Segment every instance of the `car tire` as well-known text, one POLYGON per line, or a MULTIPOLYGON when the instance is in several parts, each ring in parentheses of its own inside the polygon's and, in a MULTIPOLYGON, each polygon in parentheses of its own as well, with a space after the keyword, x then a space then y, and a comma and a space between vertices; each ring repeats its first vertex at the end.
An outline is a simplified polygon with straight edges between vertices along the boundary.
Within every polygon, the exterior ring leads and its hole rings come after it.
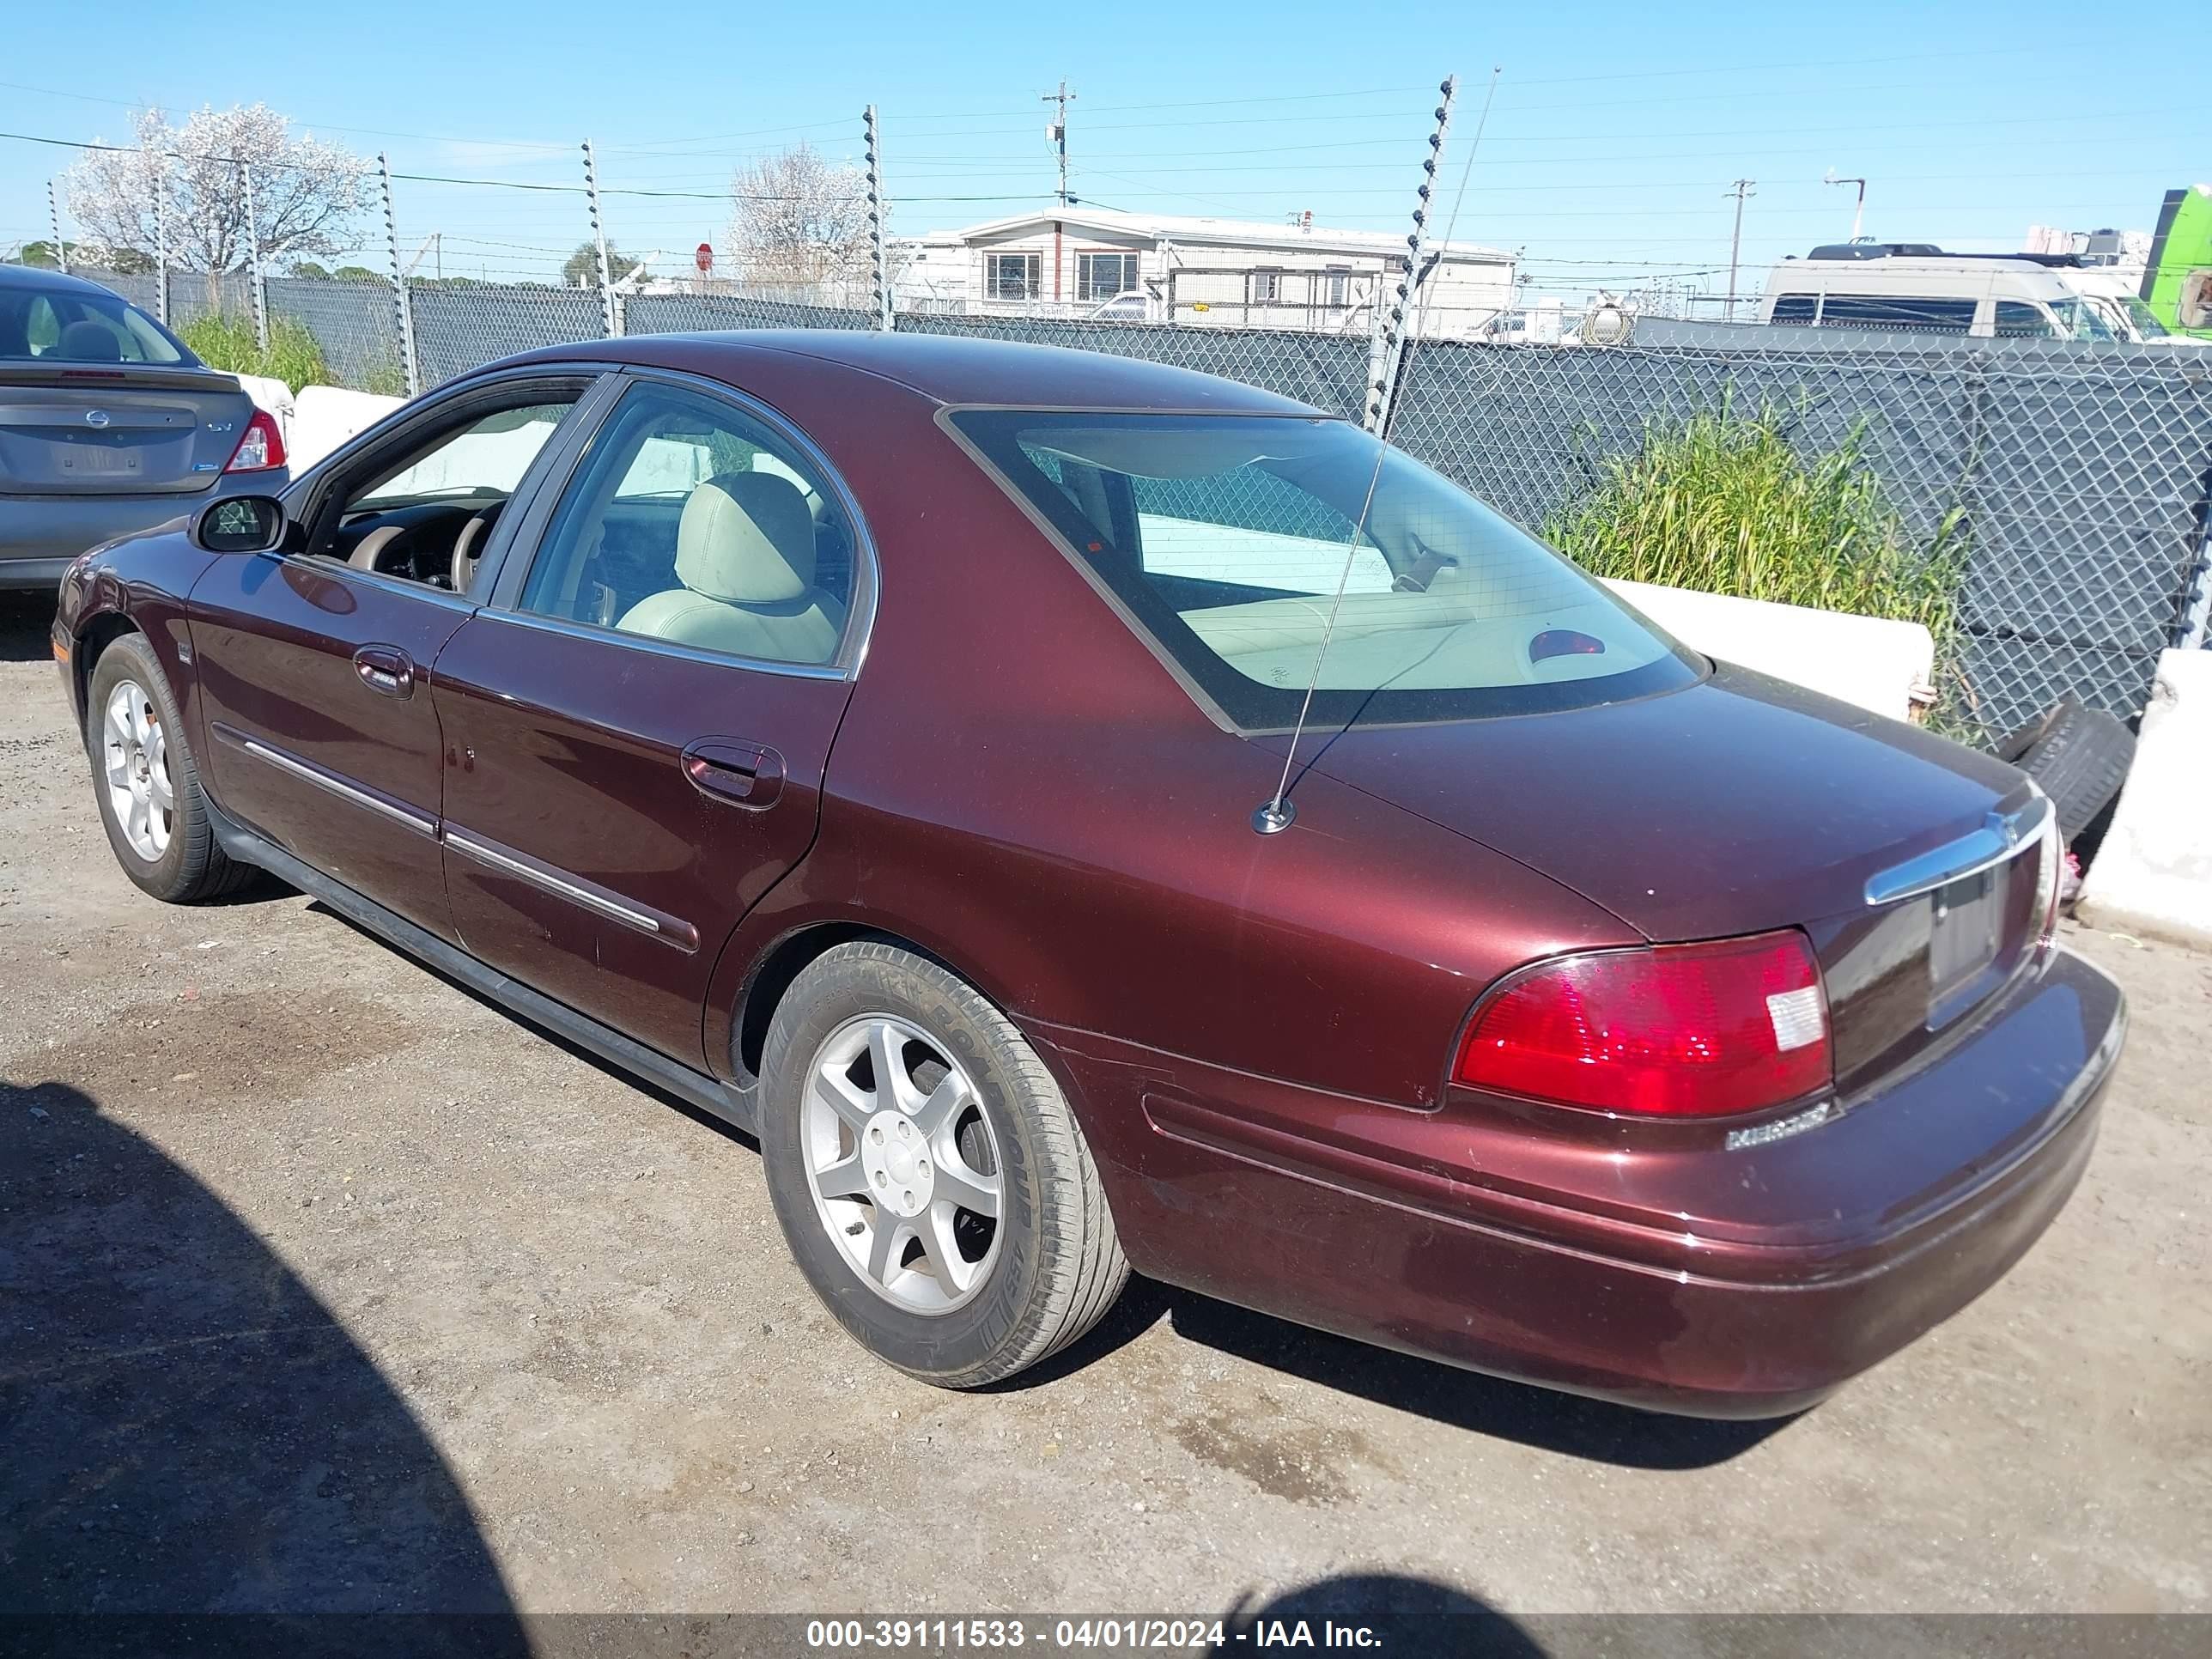
POLYGON ((228 859, 216 841, 185 730, 157 659, 143 635, 118 636, 102 651, 93 666, 87 701, 85 734, 100 818, 119 865, 133 884, 155 898, 179 905, 204 902, 234 892, 253 878, 253 869, 228 859))
POLYGON ((2073 844, 2119 793, 2131 763, 2136 740, 2123 722, 2109 713, 2068 703, 2015 763, 2039 784, 2053 804, 2064 843, 2073 844))
POLYGON ((1113 1305, 1129 1274, 1092 1157, 1057 1082, 1017 1029, 976 990, 931 960, 872 940, 837 945, 808 965, 780 1000, 765 1039, 761 1070, 761 1143, 770 1197, 794 1258, 813 1289, 854 1340, 889 1364, 923 1381, 954 1389, 982 1387, 1013 1376, 1075 1341, 1113 1305), (950 1194, 996 1201, 996 1217, 963 1207, 950 1194), (896 1082, 884 1091, 878 1060, 887 1054, 896 1082))

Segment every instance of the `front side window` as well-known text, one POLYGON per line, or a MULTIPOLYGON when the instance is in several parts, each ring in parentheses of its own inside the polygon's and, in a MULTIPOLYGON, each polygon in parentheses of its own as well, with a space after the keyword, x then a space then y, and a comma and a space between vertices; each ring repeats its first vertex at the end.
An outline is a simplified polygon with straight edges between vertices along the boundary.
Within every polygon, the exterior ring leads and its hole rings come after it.
POLYGON ((1250 273, 1248 279, 1249 301, 1254 304, 1275 304, 1280 300, 1281 272, 1271 270, 1261 270, 1250 273))
POLYGON ((1328 267, 1324 276, 1325 304, 1331 308, 1343 308, 1349 303, 1350 274, 1349 267, 1328 267))
POLYGON ((995 300, 1023 301, 1036 298, 1039 291, 1040 255, 1034 253, 998 253, 987 256, 987 283, 989 297, 995 300))
POLYGON ((741 657, 780 663, 824 665, 836 657, 852 594, 854 536, 844 512, 814 464, 750 415, 719 399, 680 387, 642 383, 625 392, 556 507, 520 595, 519 609, 538 615, 741 657))
POLYGON ((123 362, 167 365, 185 362, 188 357, 155 322, 120 297, 106 294, 0 289, 0 357, 86 363, 123 362))
POLYGON ((361 569, 465 592, 495 526, 527 470, 572 409, 581 390, 550 395, 543 386, 512 393, 515 403, 488 409, 471 402, 472 413, 396 453, 386 451, 367 459, 341 481, 333 502, 318 514, 319 528, 310 550, 361 569))
POLYGON ((2080 341, 2109 341, 2114 337, 2111 326, 2096 308, 2077 296, 2052 301, 2051 307, 2060 337, 2080 341))
POLYGON ((1293 416, 1221 416, 968 410, 951 418, 1003 482, 1052 525, 1064 544, 1148 639, 1235 724, 1248 730, 1291 726, 1319 662, 1313 719, 1335 724, 1475 717, 1584 706, 1692 684, 1703 665, 1635 616, 1583 572, 1432 471, 1342 420, 1293 416))
POLYGON ((1078 299, 1085 301, 1106 301, 1138 288, 1137 258, 1133 253, 1085 253, 1078 256, 1078 299))

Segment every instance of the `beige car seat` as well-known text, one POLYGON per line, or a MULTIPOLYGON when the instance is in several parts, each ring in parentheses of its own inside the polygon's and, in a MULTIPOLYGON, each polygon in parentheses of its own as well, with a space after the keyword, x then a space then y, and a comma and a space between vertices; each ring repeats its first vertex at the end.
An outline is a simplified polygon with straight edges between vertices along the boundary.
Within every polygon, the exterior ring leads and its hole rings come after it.
POLYGON ((679 520, 674 572, 681 586, 647 597, 626 612, 616 624, 620 630, 737 654, 794 663, 826 664, 834 655, 844 626, 844 605, 815 585, 815 536, 810 509, 801 491, 786 478, 766 472, 729 472, 710 477, 692 489, 679 520))

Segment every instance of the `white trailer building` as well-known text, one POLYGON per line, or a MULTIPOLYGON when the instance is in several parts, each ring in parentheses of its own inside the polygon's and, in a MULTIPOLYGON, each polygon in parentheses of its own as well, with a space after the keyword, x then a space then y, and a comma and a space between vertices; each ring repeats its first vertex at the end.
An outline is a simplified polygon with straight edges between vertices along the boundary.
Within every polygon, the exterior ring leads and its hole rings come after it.
MULTIPOLYGON (((900 242, 894 255, 898 307, 973 315, 1048 315, 1360 334, 1369 329, 1377 290, 1406 251, 1403 235, 1314 227, 1309 214, 1292 224, 1132 214, 1082 206, 1051 208, 900 242)), ((1514 302, 1515 255, 1500 250, 1460 242, 1430 245, 1425 256, 1425 333, 1431 337, 1472 337, 1514 302)))

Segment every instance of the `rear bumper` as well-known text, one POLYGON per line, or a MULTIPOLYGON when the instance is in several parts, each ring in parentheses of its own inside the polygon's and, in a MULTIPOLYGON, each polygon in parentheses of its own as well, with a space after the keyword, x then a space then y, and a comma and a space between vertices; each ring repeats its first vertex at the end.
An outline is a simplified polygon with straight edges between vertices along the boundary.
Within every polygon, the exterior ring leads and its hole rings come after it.
POLYGON ((199 490, 134 495, 0 495, 0 590, 51 589, 73 559, 94 545, 165 525, 193 513, 212 501, 235 495, 280 494, 290 482, 288 469, 274 468, 255 472, 221 475, 211 486, 199 490))
POLYGON ((2061 1210, 2086 1167, 2126 1021, 2118 988, 2086 962, 2058 950, 1995 998, 1962 1038, 1913 1073, 1851 1102, 1830 1122, 1762 1148, 1729 1152, 1717 1145, 1652 1160, 1618 1154, 1531 1167, 1574 1169, 1576 1186, 1539 1187, 1507 1170, 1511 1154, 1541 1131, 1472 1122, 1452 1108, 1421 1114, 1324 1097, 1155 1055, 1147 1065, 1092 1036, 1037 1028, 1077 1089, 1133 1263, 1154 1276, 1322 1328, 1470 1368, 1653 1409, 1726 1419, 1781 1416, 1808 1407, 1962 1308, 2008 1271, 2061 1210))

